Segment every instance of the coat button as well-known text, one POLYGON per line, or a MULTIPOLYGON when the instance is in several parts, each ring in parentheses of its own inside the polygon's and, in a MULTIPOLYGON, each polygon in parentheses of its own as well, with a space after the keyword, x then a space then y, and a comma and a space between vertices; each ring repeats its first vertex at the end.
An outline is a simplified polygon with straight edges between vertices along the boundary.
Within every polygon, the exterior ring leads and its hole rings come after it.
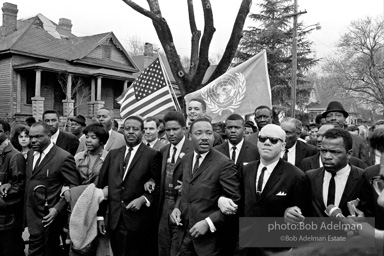
POLYGON ((123 186, 120 188, 123 190, 126 188, 123 186))
POLYGON ((124 204, 124 201, 122 199, 121 203, 124 204))

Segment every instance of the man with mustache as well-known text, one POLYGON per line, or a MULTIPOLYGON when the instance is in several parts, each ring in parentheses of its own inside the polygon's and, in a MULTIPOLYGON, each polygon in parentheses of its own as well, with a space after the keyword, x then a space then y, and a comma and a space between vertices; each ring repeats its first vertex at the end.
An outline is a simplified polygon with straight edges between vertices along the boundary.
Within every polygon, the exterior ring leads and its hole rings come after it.
POLYGON ((220 196, 224 196, 232 200, 236 205, 240 199, 239 182, 236 169, 234 163, 224 155, 212 148, 213 142, 213 129, 212 125, 208 119, 197 119, 191 125, 190 130, 194 151, 185 155, 180 163, 180 167, 183 171, 182 190, 175 207, 171 215, 171 220, 178 225, 177 232, 177 236, 178 240, 177 245, 181 255, 222 255, 222 251, 225 240, 222 235, 223 226, 226 225, 227 216, 222 213, 217 204, 220 196))
POLYGON ((113 253, 115 256, 136 255, 149 255, 148 250, 154 247, 153 240, 146 238, 151 237, 150 232, 154 230, 154 223, 153 219, 155 212, 155 208, 158 197, 158 189, 150 193, 144 190, 144 186, 145 182, 151 179, 158 185, 161 171, 161 153, 149 147, 142 143, 142 138, 144 130, 144 124, 142 119, 137 116, 130 116, 124 122, 124 136, 126 145, 120 148, 114 149, 109 152, 101 168, 97 188, 103 188, 108 186, 108 199, 100 204, 98 215, 98 226, 100 234, 106 234, 106 230, 110 233, 110 240, 113 253), (103 219, 106 213, 107 207, 109 207, 108 224, 107 230, 103 219))

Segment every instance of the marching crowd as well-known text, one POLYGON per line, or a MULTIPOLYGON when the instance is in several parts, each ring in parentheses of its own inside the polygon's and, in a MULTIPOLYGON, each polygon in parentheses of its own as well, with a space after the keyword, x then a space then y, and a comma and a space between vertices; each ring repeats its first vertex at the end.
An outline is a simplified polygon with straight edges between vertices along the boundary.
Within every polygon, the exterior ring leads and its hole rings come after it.
MULTIPOLYGON (((307 217, 327 217, 325 210, 331 205, 339 208, 344 216, 352 215, 349 203, 354 202, 353 208, 359 217, 376 217, 374 226, 365 223, 365 228, 370 230, 377 241, 384 241, 384 169, 379 166, 384 163, 384 125, 378 121, 371 129, 369 137, 344 125, 348 114, 338 101, 331 102, 324 113, 317 118, 317 123, 308 125, 309 133, 306 139, 303 124, 295 118, 284 117, 278 125, 273 123, 273 111, 267 106, 258 106, 254 113, 256 126, 236 113, 230 115, 223 126, 212 124, 205 112, 205 101, 193 98, 187 105, 188 124, 182 113, 174 111, 166 113, 162 119, 133 116, 126 118, 119 129, 112 110, 100 108, 93 123, 87 125, 84 117, 80 115, 70 119, 69 126, 70 133, 59 128, 59 114, 54 110, 45 110, 41 121, 26 120, 26 125, 17 124, 12 127, 5 121, 0 121, 0 256, 24 256, 25 242, 22 237, 24 229, 28 230, 28 256, 72 255, 150 255, 168 256, 185 255, 266 255, 290 249, 285 248, 239 247, 239 217, 270 217, 283 218, 288 223, 299 223, 307 217)), ((369 236, 370 232, 361 232, 354 236, 369 236)))

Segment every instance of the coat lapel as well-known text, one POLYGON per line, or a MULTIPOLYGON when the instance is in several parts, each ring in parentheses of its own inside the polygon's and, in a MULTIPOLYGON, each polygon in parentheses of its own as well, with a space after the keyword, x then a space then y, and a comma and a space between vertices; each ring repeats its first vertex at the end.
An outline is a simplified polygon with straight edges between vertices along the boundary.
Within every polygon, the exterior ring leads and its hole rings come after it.
POLYGON ((256 183, 257 171, 260 163, 259 159, 257 162, 254 170, 251 170, 250 174, 248 176, 249 187, 251 188, 251 192, 254 202, 257 202, 256 189, 256 183))
POLYGON ((192 180, 196 179, 202 172, 210 166, 212 160, 213 154, 212 150, 214 150, 215 149, 211 149, 202 162, 201 162, 199 167, 195 174, 193 175, 192 180))
POLYGON ((127 171, 127 175, 124 177, 126 178, 138 160, 141 156, 143 152, 145 147, 148 147, 142 143, 141 144, 138 149, 131 162, 127 171))
POLYGON ((125 153, 127 149, 126 147, 122 147, 119 152, 118 157, 119 161, 118 165, 119 163, 119 174, 121 178, 123 178, 124 172, 125 171, 124 168, 125 153))
POLYGON ((113 144, 115 137, 114 132, 112 129, 111 134, 109 138, 108 142, 105 146, 104 150, 109 151, 111 147, 112 143, 113 144))
POLYGON ((323 196, 323 187, 324 171, 325 171, 323 167, 319 169, 318 169, 317 173, 314 175, 313 180, 313 195, 316 199, 316 201, 320 202, 321 206, 325 207, 323 196))
POLYGON ((348 198, 350 198, 350 195, 355 192, 355 188, 358 184, 359 180, 359 176, 357 170, 350 165, 351 166, 351 170, 346 183, 341 199, 339 205, 346 205, 347 203, 348 198))
POLYGON ((182 157, 180 157, 180 154, 183 153, 184 155, 188 153, 190 151, 189 149, 191 145, 191 142, 186 138, 185 138, 183 146, 182 145, 181 151, 178 158, 177 157, 174 169, 176 169, 180 163, 182 159, 182 157))
POLYGON ((243 163, 243 160, 247 152, 248 148, 248 144, 245 143, 245 139, 243 142, 242 148, 241 146, 240 152, 236 163, 236 166, 238 166, 238 163, 243 163))
MULTIPOLYGON (((46 156, 44 158, 40 163, 35 171, 32 170, 32 168, 31 167, 32 172, 31 178, 32 177, 36 175, 36 174, 40 172, 43 168, 53 157, 57 150, 57 147, 59 146, 54 145, 53 146, 46 156)), ((32 166, 33 168, 33 152, 32 154, 32 166)))

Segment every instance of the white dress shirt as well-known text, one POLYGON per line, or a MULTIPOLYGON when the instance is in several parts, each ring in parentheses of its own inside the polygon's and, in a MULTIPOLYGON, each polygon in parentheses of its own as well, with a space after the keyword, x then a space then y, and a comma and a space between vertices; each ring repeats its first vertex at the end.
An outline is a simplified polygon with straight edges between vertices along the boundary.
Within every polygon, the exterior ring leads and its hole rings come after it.
MULTIPOLYGON (((127 174, 127 172, 132 161, 132 160, 134 157, 138 149, 141 144, 140 142, 139 144, 133 147, 132 148, 131 154, 127 164, 124 171, 123 180, 124 180, 127 174)), ((127 154, 128 154, 129 148, 130 147, 126 146, 126 150, 124 156, 124 160, 127 154)))
MULTIPOLYGON (((338 171, 337 172, 334 179, 335 179, 335 206, 337 206, 338 207, 348 179, 351 169, 350 165, 348 163, 345 167, 338 171)), ((324 170, 323 187, 323 200, 326 207, 327 205, 328 195, 329 183, 332 176, 330 173, 324 170)))
POLYGON ((278 160, 274 162, 267 166, 265 166, 260 162, 257 172, 256 183, 255 189, 257 192, 257 186, 261 172, 261 170, 264 168, 262 167, 266 167, 267 169, 264 173, 262 188, 262 190, 263 190, 269 178, 277 164, 279 160, 278 158, 278 160))
MULTIPOLYGON (((295 143, 292 147, 288 149, 287 160, 287 162, 292 163, 290 164, 295 165, 296 153, 296 144, 298 143, 295 143)), ((282 151, 281 158, 283 158, 285 151, 282 151)))
POLYGON ((58 129, 56 133, 51 136, 51 142, 55 144, 57 144, 57 140, 59 135, 60 130, 58 129))
POLYGON ((229 151, 229 155, 230 157, 228 158, 232 159, 233 149, 231 149, 235 146, 236 147, 236 153, 235 160, 235 164, 237 163, 238 157, 244 141, 244 139, 243 139, 236 145, 237 146, 233 145, 228 141, 229 151))

